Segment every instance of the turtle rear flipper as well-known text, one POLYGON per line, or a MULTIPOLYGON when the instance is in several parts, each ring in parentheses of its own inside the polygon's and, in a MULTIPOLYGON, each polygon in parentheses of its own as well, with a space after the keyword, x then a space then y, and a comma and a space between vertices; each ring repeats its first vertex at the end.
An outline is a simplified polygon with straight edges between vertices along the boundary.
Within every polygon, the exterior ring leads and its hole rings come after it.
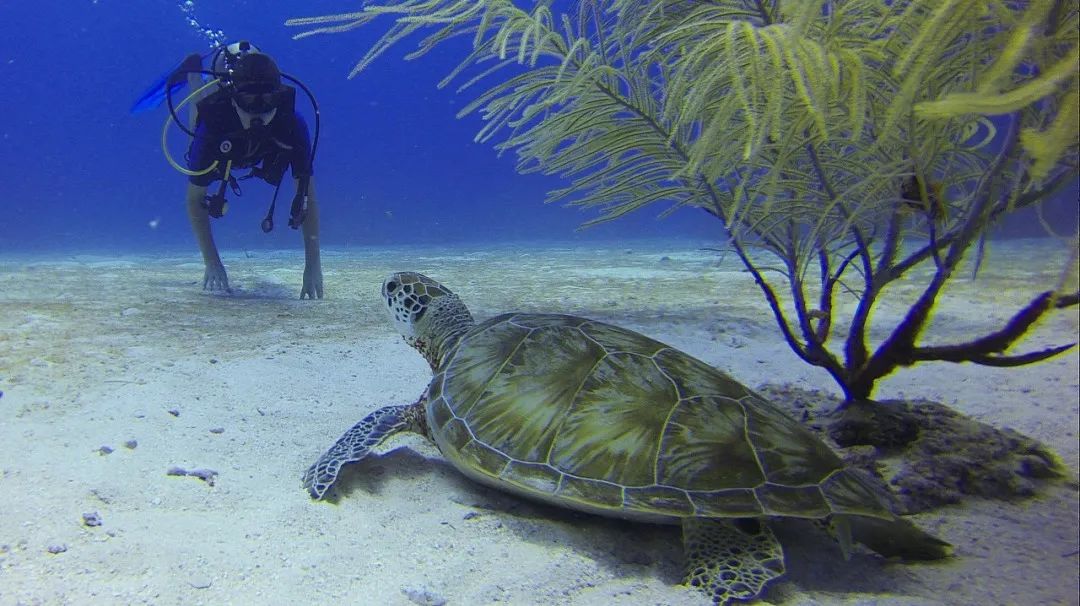
POLYGON ((366 416, 339 438, 335 444, 308 469, 303 478, 303 485, 313 499, 321 499, 335 482, 342 466, 358 461, 369 455, 371 451, 387 438, 402 431, 412 431, 423 434, 423 406, 422 401, 411 405, 400 405, 383 407, 366 416))
POLYGON ((952 545, 920 529, 909 521, 898 517, 891 520, 882 519, 865 516, 844 516, 851 529, 851 538, 885 557, 896 557, 906 560, 936 560, 946 558, 952 554, 952 545))
POLYGON ((723 605, 733 600, 749 600, 759 595, 769 581, 784 574, 785 568, 782 546, 766 524, 753 519, 725 520, 701 518, 684 518, 682 523, 686 568, 684 584, 695 587, 709 594, 715 604, 723 605))

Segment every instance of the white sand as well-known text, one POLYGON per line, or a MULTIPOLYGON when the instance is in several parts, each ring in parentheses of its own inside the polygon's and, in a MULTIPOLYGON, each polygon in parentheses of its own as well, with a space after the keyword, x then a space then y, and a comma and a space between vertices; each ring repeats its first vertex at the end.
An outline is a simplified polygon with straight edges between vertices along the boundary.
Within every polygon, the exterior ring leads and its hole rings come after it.
MULTIPOLYGON (((400 449, 347 473, 336 503, 313 503, 299 485, 301 473, 350 425, 381 404, 413 402, 428 380, 428 367, 387 325, 376 290, 387 272, 409 268, 430 273, 461 294, 478 318, 513 309, 580 313, 640 330, 728 370, 747 384, 780 383, 834 389, 825 373, 800 363, 782 341, 748 275, 689 244, 628 244, 617 247, 483 250, 384 249, 325 254, 327 301, 298 301, 301 257, 293 252, 226 256, 235 296, 209 296, 200 292, 201 267, 195 254, 156 258, 103 257, 0 258, 0 496, 0 604, 411 604, 442 597, 449 604, 706 604, 703 595, 679 586, 681 559, 678 530, 604 520, 531 504, 475 485, 462 478, 419 438, 403 438, 400 449), (218 471, 213 487, 196 478, 165 475, 170 466, 218 471), (81 516, 100 513, 101 526, 86 527, 81 516)), ((890 565, 864 552, 845 563, 836 547, 803 525, 783 526, 790 573, 767 593, 769 602, 791 604, 1077 604, 1077 491, 1061 484, 1037 499, 1015 503, 976 501, 917 517, 917 522, 956 545, 957 558, 944 564, 890 565)), ((883 382, 876 396, 934 398, 996 426, 1009 426, 1045 442, 1062 455, 1074 478, 1078 467, 1078 354, 1074 352, 1018 371, 933 363, 900 372, 883 382)), ((976 283, 963 279, 939 305, 935 334, 947 341, 991 330, 1035 292, 1053 285, 1053 264, 1042 270, 992 264, 976 283)), ((1056 314, 1028 341, 1031 347, 1077 339, 1076 309, 1056 314)), ((998 247, 1016 260, 1038 247, 1029 243, 998 247)), ((875 317, 883 322, 900 307, 886 305, 875 317)))

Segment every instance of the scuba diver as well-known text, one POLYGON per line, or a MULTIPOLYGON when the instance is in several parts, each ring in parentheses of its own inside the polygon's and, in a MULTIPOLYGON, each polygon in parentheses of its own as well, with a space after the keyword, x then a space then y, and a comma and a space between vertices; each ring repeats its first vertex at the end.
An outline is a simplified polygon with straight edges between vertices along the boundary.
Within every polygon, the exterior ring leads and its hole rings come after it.
POLYGON ((204 261, 204 290, 229 292, 228 277, 211 233, 210 219, 223 217, 229 207, 225 192, 242 195, 236 171, 250 170, 239 179, 260 178, 276 188, 261 228, 265 233, 271 231, 278 192, 286 169, 290 168, 296 187, 288 222, 290 228, 302 230, 306 257, 300 298, 324 298, 319 242, 319 213, 312 180, 312 167, 319 134, 319 110, 314 98, 301 82, 280 71, 272 58, 247 41, 220 46, 206 56, 192 53, 134 104, 133 113, 152 107, 167 99, 170 114, 162 134, 162 148, 172 166, 189 177, 186 197, 187 213, 204 261), (169 155, 166 138, 170 120, 192 138, 184 168, 169 155), (314 145, 309 138, 307 123, 295 107, 296 88, 282 83, 284 77, 306 93, 315 111, 314 145), (173 103, 172 94, 186 84, 192 91, 178 106, 173 103), (187 126, 178 116, 177 110, 194 101, 187 126), (203 61, 209 60, 210 70, 203 69, 203 61), (207 192, 215 182, 220 182, 215 191, 207 192))

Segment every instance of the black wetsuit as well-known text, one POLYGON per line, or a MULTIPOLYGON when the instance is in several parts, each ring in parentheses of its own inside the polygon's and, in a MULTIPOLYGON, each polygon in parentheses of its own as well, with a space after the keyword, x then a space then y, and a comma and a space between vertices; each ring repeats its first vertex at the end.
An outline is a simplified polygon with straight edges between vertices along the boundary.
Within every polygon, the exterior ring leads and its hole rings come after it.
POLYGON ((275 186, 279 185, 286 169, 290 167, 295 178, 311 177, 312 173, 309 131, 305 120, 293 107, 292 103, 287 104, 289 111, 280 110, 262 131, 245 130, 226 91, 218 91, 198 102, 195 133, 187 157, 189 170, 203 171, 217 159, 219 163, 216 169, 205 174, 190 177, 191 184, 207 186, 215 181, 223 179, 227 161, 232 160, 232 170, 257 168, 255 175, 275 186))

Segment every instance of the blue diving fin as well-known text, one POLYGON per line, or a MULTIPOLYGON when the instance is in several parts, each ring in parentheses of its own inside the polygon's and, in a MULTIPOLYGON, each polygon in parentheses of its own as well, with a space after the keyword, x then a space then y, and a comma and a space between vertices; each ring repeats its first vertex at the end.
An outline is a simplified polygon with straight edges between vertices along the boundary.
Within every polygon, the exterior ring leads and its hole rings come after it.
POLYGON ((214 51, 204 56, 193 54, 186 57, 166 72, 141 94, 130 108, 130 113, 137 114, 154 109, 160 106, 165 99, 167 94, 172 95, 187 85, 186 73, 201 70, 202 61, 208 58, 214 51))

